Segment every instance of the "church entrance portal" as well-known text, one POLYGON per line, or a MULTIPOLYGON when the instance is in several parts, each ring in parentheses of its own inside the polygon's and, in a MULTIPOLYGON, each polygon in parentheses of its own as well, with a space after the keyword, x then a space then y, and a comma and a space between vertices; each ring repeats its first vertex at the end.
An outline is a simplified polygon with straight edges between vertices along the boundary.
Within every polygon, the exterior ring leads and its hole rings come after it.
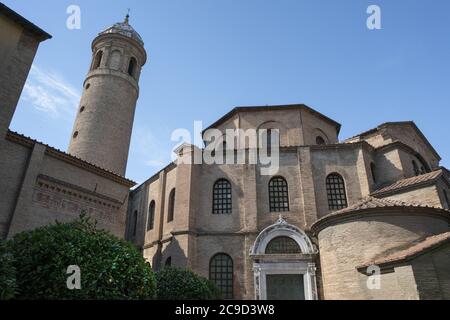
POLYGON ((289 224, 280 216, 277 223, 265 229, 259 234, 251 251, 251 257, 253 260, 255 295, 256 300, 313 300, 317 299, 314 257, 317 253, 309 238, 301 229, 289 224))

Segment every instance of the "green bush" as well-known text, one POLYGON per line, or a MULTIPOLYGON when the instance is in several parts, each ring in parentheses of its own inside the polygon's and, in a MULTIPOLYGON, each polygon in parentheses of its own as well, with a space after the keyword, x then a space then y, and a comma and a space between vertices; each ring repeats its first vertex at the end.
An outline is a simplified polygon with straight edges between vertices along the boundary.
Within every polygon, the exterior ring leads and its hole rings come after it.
POLYGON ((0 300, 6 300, 14 298, 17 291, 16 276, 16 271, 14 265, 14 259, 12 254, 7 251, 6 244, 4 241, 0 241, 0 300))
POLYGON ((210 281, 197 275, 190 270, 168 267, 167 267, 156 273, 157 283, 157 298, 161 300, 205 300, 220 299, 219 289, 210 281))
POLYGON ((79 220, 65 224, 58 223, 18 234, 7 244, 15 258, 14 263, 17 273, 17 282, 20 292, 16 297, 20 299, 150 299, 155 297, 156 286, 155 277, 150 266, 144 259, 139 251, 131 244, 114 236, 106 231, 96 229, 95 224, 82 216, 79 220), (79 266, 81 273, 81 289, 68 290, 67 285, 67 278, 72 275, 67 273, 67 268, 71 265, 79 266))

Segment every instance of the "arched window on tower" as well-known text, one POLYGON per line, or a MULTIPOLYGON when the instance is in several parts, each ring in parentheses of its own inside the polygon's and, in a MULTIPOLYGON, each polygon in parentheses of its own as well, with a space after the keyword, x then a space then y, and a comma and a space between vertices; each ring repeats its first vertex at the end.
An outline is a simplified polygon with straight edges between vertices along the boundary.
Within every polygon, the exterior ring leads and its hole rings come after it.
POLYGON ((345 186, 344 180, 341 175, 335 173, 331 173, 333 174, 328 175, 326 179, 326 188, 328 201, 328 205, 330 210, 337 210, 342 209, 347 207, 347 202, 345 186))
POLYGON ((228 255, 223 253, 218 253, 211 258, 209 268, 209 278, 218 288, 221 292, 224 299, 233 299, 233 262, 232 258, 228 255))
POLYGON ((172 189, 169 195, 168 212, 167 222, 169 222, 173 221, 174 217, 175 198, 175 189, 176 188, 172 189))
POLYGON ((213 209, 212 214, 232 214, 232 191, 230 182, 225 179, 220 179, 214 184, 213 189, 213 209))
POLYGON ((156 201, 152 200, 149 206, 148 218, 147 225, 147 231, 149 231, 153 229, 154 228, 154 224, 155 208, 155 202, 156 201))
POLYGON ((128 74, 133 77, 135 76, 135 74, 137 63, 136 59, 133 57, 132 57, 129 62, 128 70, 128 74))
POLYGON ((95 57, 93 67, 92 69, 94 70, 100 67, 102 59, 103 53, 103 51, 98 51, 95 57))
POLYGON ((289 204, 288 185, 286 180, 282 176, 278 176, 273 178, 269 181, 269 202, 270 212, 276 212, 289 211, 289 204))
POLYGON ((165 267, 171 267, 172 263, 172 259, 170 256, 166 259, 165 263, 165 267))

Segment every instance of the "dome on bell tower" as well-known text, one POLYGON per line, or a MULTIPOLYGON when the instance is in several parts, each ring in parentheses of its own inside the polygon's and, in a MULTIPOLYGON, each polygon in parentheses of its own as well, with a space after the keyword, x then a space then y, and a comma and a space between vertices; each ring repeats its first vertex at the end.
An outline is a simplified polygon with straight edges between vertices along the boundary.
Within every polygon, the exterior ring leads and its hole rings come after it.
POLYGON ((124 21, 116 23, 98 34, 100 35, 113 33, 122 35, 126 37, 134 39, 136 41, 144 47, 144 43, 141 37, 129 23, 129 14, 127 14, 124 21))

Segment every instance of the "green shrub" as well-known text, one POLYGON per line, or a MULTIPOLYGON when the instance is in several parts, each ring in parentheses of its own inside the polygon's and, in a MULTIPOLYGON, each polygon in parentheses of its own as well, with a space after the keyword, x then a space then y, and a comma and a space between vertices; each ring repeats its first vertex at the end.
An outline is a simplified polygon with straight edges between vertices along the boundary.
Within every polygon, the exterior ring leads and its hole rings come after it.
POLYGON ((15 258, 14 264, 17 271, 17 281, 20 293, 16 298, 23 299, 154 299, 156 287, 155 278, 150 266, 144 259, 141 254, 132 244, 118 238, 106 231, 96 229, 95 224, 82 216, 79 220, 65 224, 58 223, 18 234, 9 243, 9 247, 15 258), (78 265, 81 272, 81 289, 68 290, 66 282, 71 274, 67 274, 67 268, 71 265, 78 265))
POLYGON ((0 300, 6 300, 14 298, 17 291, 16 276, 16 271, 14 265, 14 259, 12 254, 7 251, 6 243, 4 241, 0 241, 0 300))
POLYGON ((167 267, 156 273, 157 283, 157 298, 161 300, 205 300, 220 299, 219 291, 215 285, 210 281, 197 275, 190 270, 168 267, 167 267))

